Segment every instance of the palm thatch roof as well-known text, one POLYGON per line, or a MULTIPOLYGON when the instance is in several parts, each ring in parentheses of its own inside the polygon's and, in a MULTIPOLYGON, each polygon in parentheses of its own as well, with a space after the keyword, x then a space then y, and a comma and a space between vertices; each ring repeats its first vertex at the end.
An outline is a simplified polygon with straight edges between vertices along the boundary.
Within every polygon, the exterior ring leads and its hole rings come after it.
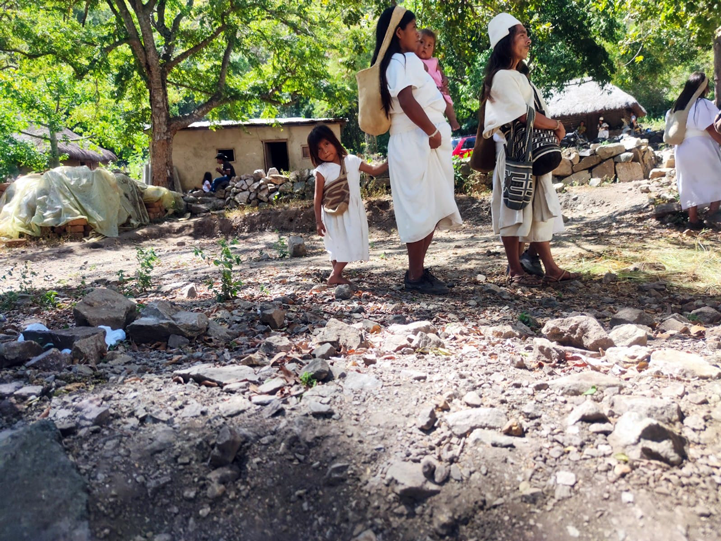
MULTIPOLYGON (((70 159, 85 162, 91 162, 106 163, 117 160, 117 156, 112 152, 96 145, 79 135, 66 128, 56 134, 58 143, 58 151, 60 155, 67 155, 70 159)), ((41 152, 46 153, 50 152, 49 131, 46 127, 31 125, 19 133, 13 135, 18 140, 27 142, 33 145, 41 152)))
POLYGON ((602 86, 590 78, 574 79, 566 84, 562 91, 555 91, 547 102, 550 116, 555 117, 564 117, 597 113, 601 114, 609 112, 630 109, 640 118, 647 114, 646 110, 638 102, 634 97, 615 86, 609 83, 602 86))

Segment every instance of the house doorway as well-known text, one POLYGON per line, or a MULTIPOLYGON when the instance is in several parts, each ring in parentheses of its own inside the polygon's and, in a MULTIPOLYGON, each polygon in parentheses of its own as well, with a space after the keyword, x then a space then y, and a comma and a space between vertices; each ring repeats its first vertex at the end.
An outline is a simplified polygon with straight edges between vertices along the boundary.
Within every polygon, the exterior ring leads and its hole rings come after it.
POLYGON ((290 170, 288 148, 287 141, 275 141, 271 142, 264 142, 265 162, 266 171, 273 167, 275 167, 280 172, 284 171, 288 172, 290 170))

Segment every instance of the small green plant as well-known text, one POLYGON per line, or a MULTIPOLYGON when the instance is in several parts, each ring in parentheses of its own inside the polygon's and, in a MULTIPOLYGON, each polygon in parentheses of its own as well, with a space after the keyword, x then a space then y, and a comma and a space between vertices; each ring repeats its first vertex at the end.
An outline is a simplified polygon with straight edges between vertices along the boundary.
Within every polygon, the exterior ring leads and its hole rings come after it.
POLYGON ((139 267, 136 273, 136 284, 137 288, 140 292, 144 292, 151 288, 152 282, 151 274, 156 264, 160 261, 153 248, 144 249, 139 247, 136 250, 136 256, 139 266, 139 267))
POLYGON ((519 321, 525 325, 530 327, 533 323, 533 319, 527 313, 523 312, 518 316, 519 321))
MULTIPOLYGON (((273 243, 273 249, 278 253, 278 257, 282 259, 289 256, 288 246, 286 241, 284 237, 279 234, 277 241, 273 243)), ((277 229, 275 233, 278 233, 277 229)))
POLYGON ((58 292, 53 290, 46 291, 39 297, 38 302, 39 305, 49 308, 53 308, 57 307, 58 303, 57 298, 58 292))
POLYGON ((270 291, 266 285, 261 284, 259 290, 260 288, 260 292, 267 295, 270 294, 270 291))
POLYGON ((216 297, 218 301, 225 301, 237 297, 238 291, 243 285, 242 281, 233 278, 234 266, 241 264, 241 258, 232 252, 230 246, 239 243, 234 239, 230 244, 224 240, 219 240, 220 251, 215 259, 208 256, 199 248, 194 248, 194 254, 210 264, 210 262, 221 270, 220 290, 218 291, 215 281, 210 277, 207 282, 208 288, 216 292, 216 297))
POLYGON ((385 252, 384 252, 378 257, 381 259, 386 260, 387 258, 387 256, 385 252))
POLYGON ((696 314, 690 313, 692 314, 688 314, 687 319, 692 322, 699 322, 700 320, 700 318, 698 314, 696 314))
POLYGON ((17 302, 19 297, 17 292, 13 291, 8 291, 0 294, 0 310, 7 311, 12 310, 15 306, 17 302))
POLYGON ((307 387, 314 387, 317 383, 317 381, 313 376, 311 372, 305 372, 301 374, 300 379, 301 384, 302 384, 307 387))

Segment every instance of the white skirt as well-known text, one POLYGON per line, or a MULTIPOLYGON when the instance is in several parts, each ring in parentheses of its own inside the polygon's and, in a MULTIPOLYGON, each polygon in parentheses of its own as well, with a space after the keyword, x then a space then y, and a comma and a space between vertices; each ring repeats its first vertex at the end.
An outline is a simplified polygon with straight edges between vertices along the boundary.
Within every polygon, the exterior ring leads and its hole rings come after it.
POLYGON ((424 239, 436 229, 447 229, 461 224, 462 220, 455 201, 454 192, 454 174, 451 156, 451 130, 449 125, 444 119, 435 124, 441 133, 442 141, 441 146, 435 150, 430 148, 427 135, 419 128, 403 129, 398 134, 392 126, 388 149, 389 170, 394 210, 399 235, 402 243, 412 243, 424 239))
POLYGON ((324 244, 331 261, 343 262, 368 261, 369 257, 368 224, 365 209, 361 197, 353 192, 360 191, 351 188, 349 207, 347 211, 339 216, 331 216, 322 211, 322 220, 326 229, 326 233, 324 237, 324 244))
POLYGON ((519 237, 519 241, 525 243, 550 241, 554 234, 563 232, 565 230, 557 194, 553 188, 550 174, 535 178, 536 184, 533 201, 522 210, 518 211, 511 210, 503 204, 502 198, 506 159, 505 144, 502 140, 494 139, 496 146, 496 166, 493 173, 492 212, 492 219, 494 232, 502 237, 519 237))
POLYGON ((694 206, 705 205, 717 201, 721 201, 721 150, 718 143, 708 136, 689 137, 680 145, 675 148, 675 154, 677 174, 677 182, 681 205, 684 210, 694 206))

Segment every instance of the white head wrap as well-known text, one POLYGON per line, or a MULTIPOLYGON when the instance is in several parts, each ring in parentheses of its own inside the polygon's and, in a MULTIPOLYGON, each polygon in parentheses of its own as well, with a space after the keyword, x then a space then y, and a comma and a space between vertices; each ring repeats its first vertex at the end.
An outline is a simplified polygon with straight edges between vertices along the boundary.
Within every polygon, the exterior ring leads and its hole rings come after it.
POLYGON ((501 13, 493 18, 488 25, 488 34, 489 36, 491 49, 495 48, 496 44, 502 39, 508 35, 510 28, 522 23, 508 13, 501 13))

